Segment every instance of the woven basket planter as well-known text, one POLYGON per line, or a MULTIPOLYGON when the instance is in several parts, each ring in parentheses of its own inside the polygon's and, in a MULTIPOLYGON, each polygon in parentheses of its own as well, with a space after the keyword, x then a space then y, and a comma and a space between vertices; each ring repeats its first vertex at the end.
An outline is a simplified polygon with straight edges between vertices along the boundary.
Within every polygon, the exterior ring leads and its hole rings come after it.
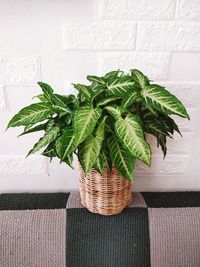
POLYGON ((111 173, 108 169, 104 169, 104 174, 100 175, 95 169, 91 169, 91 171, 85 176, 82 169, 79 164, 81 173, 80 178, 80 191, 81 201, 82 205, 86 207, 90 211, 93 213, 97 213, 103 215, 112 215, 116 214, 121 213, 124 208, 131 203, 132 197, 131 193, 132 185, 130 181, 124 179, 114 167, 113 168, 111 173))

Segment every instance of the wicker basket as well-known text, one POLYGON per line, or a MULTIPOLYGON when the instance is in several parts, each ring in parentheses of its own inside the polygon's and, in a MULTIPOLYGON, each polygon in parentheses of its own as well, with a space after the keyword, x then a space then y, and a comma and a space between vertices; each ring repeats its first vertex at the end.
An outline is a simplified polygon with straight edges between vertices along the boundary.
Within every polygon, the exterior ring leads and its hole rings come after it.
POLYGON ((82 205, 86 207, 90 211, 93 213, 97 213, 103 215, 112 215, 120 213, 125 207, 131 203, 132 197, 131 193, 132 185, 130 181, 124 179, 114 167, 113 168, 111 173, 108 169, 104 170, 103 176, 98 173, 95 169, 91 169, 89 173, 85 176, 81 166, 79 165, 81 173, 80 178, 80 191, 81 201, 82 205))

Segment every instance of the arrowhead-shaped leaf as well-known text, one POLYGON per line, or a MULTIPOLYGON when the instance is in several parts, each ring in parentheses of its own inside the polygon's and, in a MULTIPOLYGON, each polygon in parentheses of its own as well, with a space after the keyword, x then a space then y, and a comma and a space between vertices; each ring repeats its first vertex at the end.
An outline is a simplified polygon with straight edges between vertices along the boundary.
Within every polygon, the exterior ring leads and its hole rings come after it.
POLYGON ((102 148, 97 159, 93 167, 102 175, 103 175, 103 172, 104 168, 108 166, 107 158, 105 153, 103 149, 102 148))
POLYGON ((157 144, 158 148, 160 145, 163 152, 164 158, 165 158, 167 152, 166 141, 166 136, 162 135, 158 135, 157 138, 157 144))
POLYGON ((139 88, 143 88, 145 86, 149 84, 149 79, 140 71, 136 69, 133 69, 131 72, 131 76, 135 82, 135 83, 139 88))
POLYGON ((128 112, 126 109, 120 106, 115 105, 109 106, 108 106, 103 109, 108 110, 106 111, 116 119, 119 119, 117 118, 121 117, 122 114, 128 112))
POLYGON ((72 152, 73 148, 74 137, 73 134, 73 128, 71 127, 67 127, 63 132, 61 136, 56 142, 56 150, 58 154, 59 158, 60 156, 61 161, 65 161, 63 160, 72 152))
POLYGON ((38 142, 34 145, 33 149, 30 150, 27 156, 29 156, 29 155, 34 153, 42 148, 46 146, 56 139, 57 136, 60 130, 59 127, 56 126, 52 128, 47 132, 45 134, 42 138, 40 138, 38 142))
POLYGON ((74 116, 74 139, 75 145, 76 147, 88 137, 93 131, 99 118, 100 118, 102 111, 100 108, 94 108, 86 106, 85 106, 76 110, 74 116))
POLYGON ((17 113, 11 120, 9 123, 7 128, 12 127, 25 125, 37 123, 44 120, 48 119, 51 114, 53 113, 51 105, 47 103, 36 103, 24 108, 17 113))
POLYGON ((91 88, 89 88, 91 87, 86 85, 80 84, 73 84, 76 89, 81 93, 82 93, 84 97, 88 100, 90 100, 92 97, 93 93, 91 88))
POLYGON ((65 99, 61 96, 56 94, 52 94, 51 99, 52 104, 53 102, 53 107, 56 112, 56 113, 61 114, 62 114, 65 113, 63 114, 71 113, 71 111, 67 105, 66 106, 65 99))
POLYGON ((108 85, 107 86, 107 91, 109 96, 112 96, 123 97, 129 89, 133 88, 135 83, 133 79, 129 76, 124 76, 116 79, 111 83, 108 85))
POLYGON ((105 79, 103 77, 99 77, 92 75, 88 75, 87 77, 87 81, 88 80, 91 82, 96 82, 100 84, 103 84, 104 86, 105 82, 105 79))
POLYGON ((144 134, 142 129, 139 123, 137 116, 128 114, 125 119, 119 117, 115 124, 115 130, 121 142, 131 155, 143 161, 147 164, 150 165, 151 161, 151 152, 150 147, 144 138, 144 134))
POLYGON ((55 144, 53 144, 55 142, 52 142, 52 143, 51 142, 43 152, 42 155, 48 157, 52 158, 57 156, 57 155, 55 151, 55 144))
POLYGON ((137 91, 132 90, 128 91, 126 95, 123 97, 122 101, 122 105, 125 109, 126 108, 130 106, 138 99, 139 95, 138 91, 137 91))
POLYGON ((115 101, 121 98, 122 97, 118 97, 114 96, 112 97, 106 98, 99 101, 97 105, 98 106, 104 106, 111 102, 115 101))
POLYGON ((43 92, 46 99, 50 100, 51 98, 52 93, 53 95, 53 90, 51 86, 46 83, 40 82, 38 82, 38 85, 41 87, 43 92))
POLYGON ((118 77, 122 76, 124 72, 119 70, 115 71, 111 71, 105 74, 105 76, 104 76, 106 80, 110 82, 111 81, 112 82, 113 81, 118 77))
POLYGON ((27 130, 25 130, 22 134, 18 135, 20 136, 31 133, 44 130, 46 129, 46 125, 48 124, 44 123, 39 125, 33 127, 33 126, 27 130))
POLYGON ((119 171, 124 178, 131 181, 133 178, 134 174, 135 158, 126 150, 122 144, 118 142, 118 140, 114 137, 113 137, 109 139, 108 143, 109 145, 110 155, 113 162, 118 171, 119 171))
POLYGON ((157 110, 170 115, 171 114, 175 114, 185 118, 189 118, 189 116, 185 108, 181 102, 178 98, 166 90, 161 86, 154 84, 146 86, 145 86, 142 91, 143 100, 146 105, 154 108, 157 110))
POLYGON ((95 136, 94 135, 90 135, 85 141, 85 142, 80 145, 79 149, 79 153, 78 155, 81 165, 82 166, 85 173, 86 174, 92 167, 96 161, 101 149, 102 144, 104 136, 105 118, 103 120, 98 127, 96 131, 95 136))
POLYGON ((46 99, 44 94, 40 94, 35 96, 31 99, 33 99, 37 98, 38 99, 42 102, 47 102, 47 99, 46 99))

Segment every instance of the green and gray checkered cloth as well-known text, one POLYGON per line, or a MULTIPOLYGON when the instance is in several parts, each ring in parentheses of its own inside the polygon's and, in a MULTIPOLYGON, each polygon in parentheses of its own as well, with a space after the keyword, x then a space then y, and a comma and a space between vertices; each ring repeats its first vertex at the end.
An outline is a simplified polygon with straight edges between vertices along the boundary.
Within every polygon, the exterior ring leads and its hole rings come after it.
POLYGON ((0 194, 0 267, 116 267, 200 267, 200 192, 180 192, 156 193, 152 192, 134 193, 132 204, 124 210, 121 214, 108 217, 90 213, 81 205, 79 192, 71 193, 25 194, 0 194))

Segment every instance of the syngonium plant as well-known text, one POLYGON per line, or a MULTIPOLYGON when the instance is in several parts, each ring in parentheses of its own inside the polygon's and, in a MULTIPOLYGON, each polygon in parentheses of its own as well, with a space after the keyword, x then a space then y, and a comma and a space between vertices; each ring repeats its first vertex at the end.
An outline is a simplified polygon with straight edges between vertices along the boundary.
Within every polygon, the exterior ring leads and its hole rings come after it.
POLYGON ((175 122, 169 115, 177 115, 184 118, 190 118, 183 104, 172 94, 163 87, 157 84, 153 84, 143 73, 135 69, 126 74, 120 70, 108 72, 104 77, 91 76, 87 76, 87 80, 91 83, 89 85, 79 84, 73 84, 78 91, 77 96, 72 94, 68 95, 62 95, 54 93, 53 89, 46 83, 38 82, 43 92, 43 93, 35 97, 40 101, 26 107, 19 111, 9 122, 8 127, 24 126, 23 135, 43 130, 44 134, 29 152, 28 155, 32 154, 44 148, 42 155, 50 158, 57 157, 62 161, 72 167, 73 157, 76 154, 86 175, 92 167, 102 174, 105 167, 111 169, 113 165, 125 179, 132 180, 134 175, 134 168, 136 159, 140 160, 149 165, 151 164, 151 150, 149 145, 146 140, 145 134, 152 134, 157 140, 157 145, 161 147, 165 157, 167 150, 166 143, 167 137, 171 138, 175 131, 180 133, 178 126, 175 122))

